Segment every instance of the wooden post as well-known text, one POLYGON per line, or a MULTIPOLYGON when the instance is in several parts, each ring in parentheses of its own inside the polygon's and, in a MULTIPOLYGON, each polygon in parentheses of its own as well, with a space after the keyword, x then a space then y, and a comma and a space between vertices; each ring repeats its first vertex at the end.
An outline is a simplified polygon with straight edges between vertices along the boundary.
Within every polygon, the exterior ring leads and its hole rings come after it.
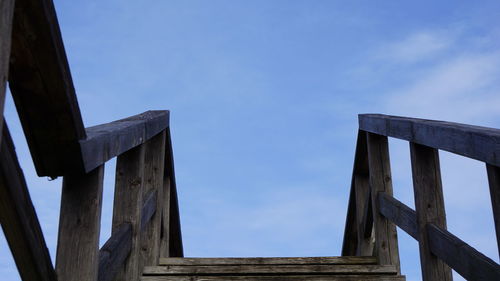
POLYGON ((393 194, 389 154, 388 144, 388 140, 386 136, 379 135, 367 132, 368 155, 372 205, 374 221, 375 243, 374 253, 378 258, 379 264, 384 265, 395 265, 399 274, 400 272, 400 265, 396 226, 379 213, 379 204, 377 198, 378 192, 384 192, 389 195, 393 194))
MULTIPOLYGON (((11 38, 12 28, 14 9, 14 0, 0 0, 0 116, 3 120, 3 113, 7 80, 8 80, 9 65, 11 46, 11 38)), ((2 130, 3 122, 4 121, 0 120, 0 137, 2 130)), ((0 140, 1 143, 1 137, 0 140)))
POLYGON ((99 256, 99 242, 102 202, 104 165, 101 166, 87 174, 79 174, 64 176, 63 183, 58 239, 56 265, 56 270, 59 280, 71 281, 72 280, 87 280, 92 281, 97 280, 99 256))
POLYGON ((123 223, 130 223, 132 227, 132 245, 130 254, 127 259, 123 268, 116 276, 115 280, 139 280, 141 272, 140 265, 140 232, 143 188, 143 177, 145 148, 143 144, 118 156, 117 160, 115 190, 112 229, 112 236, 117 232, 123 223))
POLYGON ((429 242, 426 227, 427 223, 432 223, 446 230, 446 219, 441 179, 438 150, 430 147, 414 143, 410 143, 411 158, 413 179, 414 193, 418 227, 418 231, 422 276, 424 281, 452 281, 451 269, 446 264, 430 252, 429 242))
MULTIPOLYGON (((368 200, 372 200, 368 197, 370 196, 369 183, 369 177, 361 175, 354 175, 354 182, 356 197, 356 220, 358 231, 357 230, 358 238, 358 242, 356 254, 358 256, 371 256, 373 253, 373 247, 371 231, 369 231, 369 234, 365 232, 367 220, 372 221, 367 216, 373 213, 367 209, 371 207, 368 200)), ((369 229, 372 230, 371 226, 369 229)))
POLYGON ((486 164, 487 171, 492 205, 497 241, 498 250, 500 256, 500 169, 498 166, 494 166, 489 164, 486 164))
POLYGON ((143 265, 154 266, 159 264, 160 238, 161 217, 163 206, 163 185, 165 154, 165 130, 144 144, 146 145, 144 168, 144 186, 143 197, 150 192, 157 192, 156 209, 155 213, 147 226, 141 236, 141 259, 143 265))

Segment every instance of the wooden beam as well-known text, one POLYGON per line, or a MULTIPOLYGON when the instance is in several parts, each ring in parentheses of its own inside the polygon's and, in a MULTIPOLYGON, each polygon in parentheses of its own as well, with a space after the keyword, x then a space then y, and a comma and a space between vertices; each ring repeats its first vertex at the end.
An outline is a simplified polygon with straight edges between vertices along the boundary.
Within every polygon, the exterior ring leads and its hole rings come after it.
POLYGON ((113 281, 118 273, 123 270, 124 264, 132 249, 132 225, 129 223, 125 223, 116 227, 113 234, 102 247, 99 252, 99 268, 98 281, 113 281))
POLYGON ((144 265, 158 265, 160 256, 161 224, 162 211, 164 204, 163 200, 158 200, 164 198, 163 182, 165 170, 165 154, 166 134, 165 130, 146 142, 144 177, 144 194, 150 193, 154 193, 155 197, 145 201, 144 206, 151 205, 149 210, 153 210, 153 212, 142 211, 143 217, 141 221, 144 231, 141 236, 141 260, 144 265), (145 225, 146 218, 144 216, 151 213, 149 224, 145 225))
POLYGON ((147 111, 147 112, 109 123, 92 127, 86 129, 88 138, 80 141, 82 159, 85 171, 89 171, 102 164, 114 157, 119 155, 128 150, 144 143, 167 128, 169 124, 169 111, 147 111))
POLYGON ((392 196, 390 196, 383 192, 378 194, 379 208, 379 212, 385 217, 395 224, 419 242, 419 236, 418 229, 416 212, 409 207, 404 204, 396 199, 392 196))
POLYGON ((497 243, 499 255, 500 255, 500 167, 495 166, 487 164, 486 165, 488 178, 490 191, 490 198, 491 196, 493 214, 496 233, 497 243))
POLYGON ((348 264, 355 264, 359 265, 364 264, 376 264, 377 262, 376 258, 371 256, 345 256, 343 257, 266 257, 244 258, 161 258, 159 265, 184 265, 188 266, 197 265, 310 265, 325 264, 329 265, 348 264))
MULTIPOLYGON (((144 194, 145 201, 141 212, 141 222, 140 229, 143 233, 150 224, 152 219, 156 212, 157 193, 158 192, 154 190, 150 190, 147 194, 144 194)), ((143 249, 146 251, 150 251, 152 249, 148 248, 143 249)), ((141 235, 142 239, 143 235, 141 235)))
POLYGON ((12 140, 6 124, 4 124, 3 128, 0 152, 0 221, 6 238, 17 266, 20 275, 23 280, 44 281, 56 281, 56 276, 38 219, 30 197, 23 173, 19 165, 12 140))
POLYGON ((78 280, 86 280, 93 281, 97 280, 98 272, 99 250, 99 241, 101 221, 104 164, 87 174, 79 174, 64 176, 63 183, 57 250, 56 265, 56 271, 59 279, 67 281, 78 280))
MULTIPOLYGON (((7 82, 8 78, 11 44, 12 25, 13 21, 14 7, 15 0, 0 0, 0 115, 3 119, 3 114, 7 82)), ((0 120, 0 136, 2 131, 3 121, 0 120)))
POLYGON ((51 0, 23 0, 16 2, 14 14, 9 80, 9 84, 37 172, 39 176, 58 176, 66 174, 80 165, 78 149, 78 140, 86 138, 85 132, 61 35, 55 10, 51 0))
POLYGON ((357 247, 356 256, 371 256, 373 253, 373 249, 374 245, 372 242, 373 217, 372 213, 369 209, 371 208, 370 188, 369 183, 369 176, 355 175, 354 183, 356 198, 356 210, 357 235, 357 239, 358 243, 357 247))
POLYGON ((119 280, 138 280, 140 276, 140 239, 141 231, 140 231, 143 188, 144 157, 145 151, 144 145, 140 145, 118 156, 116 168, 116 176, 114 200, 113 218, 112 227, 112 235, 114 235, 121 225, 125 223, 131 224, 132 228, 132 242, 131 251, 122 270, 119 271, 116 278, 119 280))
POLYGON ((500 166, 500 130, 498 129, 447 122, 421 119, 392 116, 376 114, 361 114, 359 117, 359 125, 360 129, 369 132, 401 139, 438 149, 444 150, 494 165, 500 166))
POLYGON ((406 280, 404 276, 381 275, 363 275, 349 274, 347 275, 336 275, 332 276, 324 275, 277 275, 255 276, 182 276, 145 276, 141 278, 141 281, 281 281, 285 280, 290 281, 357 281, 361 280, 366 281, 404 281, 406 280))
POLYGON ((379 192, 384 192, 392 196, 393 190, 387 137, 371 133, 367 133, 367 141, 370 181, 373 213, 374 221, 375 243, 375 247, 374 251, 379 259, 379 263, 383 265, 395 265, 400 273, 400 264, 396 226, 378 212, 379 206, 377 198, 379 192))
POLYGON ((451 269, 443 262, 431 253, 429 245, 430 241, 426 231, 426 224, 432 223, 446 229, 446 218, 443 195, 440 170, 439 157, 437 149, 410 142, 410 146, 415 203, 418 227, 418 231, 420 255, 420 260, 422 272, 422 277, 424 281, 441 281, 452 280, 452 276, 451 269))
POLYGON ((481 281, 500 280, 500 266, 491 259, 485 256, 449 232, 433 223, 429 223, 426 227, 427 234, 429 243, 429 247, 432 253, 442 260, 467 280, 481 281))

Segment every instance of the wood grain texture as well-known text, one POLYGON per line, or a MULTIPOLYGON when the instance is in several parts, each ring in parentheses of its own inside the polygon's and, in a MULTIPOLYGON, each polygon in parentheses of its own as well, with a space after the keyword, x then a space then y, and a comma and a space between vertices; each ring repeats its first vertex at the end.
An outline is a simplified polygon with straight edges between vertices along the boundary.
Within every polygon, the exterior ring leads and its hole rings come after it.
POLYGON ((19 165, 14 146, 8 129, 6 124, 3 124, 2 138, 0 150, 0 222, 20 275, 23 280, 42 281, 56 281, 56 276, 37 216, 31 200, 23 173, 19 165))
MULTIPOLYGON (((14 9, 15 0, 0 0, 0 116, 3 116, 4 104, 5 100, 6 88, 8 77, 11 46, 11 38, 12 28, 14 9)), ((2 130, 3 120, 0 124, 0 136, 2 130)))
POLYGON ((80 144, 83 164, 85 171, 91 170, 112 158, 147 141, 168 127, 169 123, 169 111, 148 111, 141 114, 122 119, 112 122, 96 126, 90 127, 86 129, 87 138, 79 141, 80 144))
POLYGON ((419 239, 419 231, 418 229, 416 212, 409 207, 404 204, 393 197, 386 194, 387 193, 380 192, 378 196, 379 206, 379 212, 385 217, 402 229, 411 236, 418 241, 419 239))
POLYGON ((375 243, 375 247, 374 251, 381 265, 395 265, 400 273, 400 265, 397 234, 395 225, 388 220, 378 212, 379 206, 377 198, 379 192, 384 192, 389 195, 393 195, 392 182, 388 145, 388 141, 387 137, 371 133, 367 133, 367 142, 370 180, 372 203, 374 221, 375 243))
POLYGON ((160 265, 184 265, 188 266, 195 265, 303 265, 326 264, 334 265, 337 264, 376 264, 377 262, 376 258, 371 256, 366 256, 362 257, 358 256, 343 256, 341 257, 265 257, 243 258, 160 258, 160 265))
POLYGON ((489 185, 490 191, 490 198, 491 196, 493 214, 496 233, 497 243, 499 255, 500 255, 500 168, 492 165, 486 164, 489 185))
POLYGON ((77 280, 85 280, 92 281, 97 280, 98 272, 99 250, 99 242, 101 219, 104 166, 103 165, 86 174, 66 175, 63 180, 63 184, 57 248, 56 267, 56 271, 59 279, 68 281, 77 280))
POLYGON ((468 125, 456 123, 431 120, 374 114, 361 114, 359 117, 359 126, 361 130, 405 140, 438 149, 444 150, 494 165, 500 166, 500 130, 498 129, 468 125))
POLYGON ((221 266, 213 265, 207 266, 163 266, 145 267, 143 274, 146 275, 210 275, 214 274, 223 275, 239 274, 243 275, 262 274, 287 274, 291 275, 296 274, 380 274, 397 275, 397 269, 395 266, 387 265, 307 265, 225 265, 221 266))
POLYGON ((430 241, 426 231, 426 224, 432 223, 446 229, 446 218, 441 179, 439 157, 437 149, 414 143, 410 143, 411 160, 414 192, 418 229, 421 269, 422 267, 422 277, 424 281, 441 281, 452 280, 452 276, 451 269, 443 262, 431 253, 429 246, 430 241))
MULTIPOLYGON (((167 132, 163 131, 151 139, 146 143, 144 175, 144 195, 152 191, 155 195, 155 196, 150 203, 154 210, 150 219, 152 220, 146 225, 143 224, 145 228, 141 236, 141 260, 143 265, 158 265, 160 256, 161 215, 164 204, 163 200, 159 200, 163 198, 163 182, 165 171, 165 155, 166 133, 167 132)), ((148 200, 144 200, 144 206, 148 204, 148 200)), ((146 212, 143 207, 143 214, 147 213, 146 212)))
POLYGON ((80 167, 78 148, 78 141, 86 136, 64 47, 53 2, 45 0, 25 0, 16 1, 12 33, 11 56, 9 74, 9 85, 21 122, 36 169, 39 176, 61 176, 80 167))
POLYGON ((463 277, 468 280, 480 281, 495 280, 500 280, 500 265, 499 265, 491 259, 485 256, 449 232, 433 223, 429 223, 426 227, 429 244, 431 252, 450 266, 463 277))
POLYGON ((140 279, 143 281, 234 281, 238 280, 247 281, 285 281, 289 280, 294 281, 364 281, 405 281, 405 276, 373 275, 298 275, 289 275, 265 276, 261 275, 257 276, 232 276, 144 276, 140 279))
POLYGON ((126 260, 130 253, 132 246, 132 225, 129 223, 123 223, 115 228, 113 235, 111 236, 99 251, 99 268, 98 281, 111 281, 115 280, 115 276, 123 269, 126 260))
POLYGON ((357 207, 356 209, 357 213, 356 215, 358 234, 357 240, 358 242, 356 254, 358 256, 368 256, 373 254, 373 250, 374 244, 372 239, 373 221, 373 216, 371 208, 371 198, 369 182, 369 177, 362 175, 355 175, 354 186, 355 186, 356 202, 357 207))
POLYGON ((140 232, 143 188, 144 159, 145 149, 144 145, 140 145, 120 155, 117 159, 115 189, 112 229, 112 237, 120 225, 127 223, 132 225, 132 242, 131 251, 122 270, 120 270, 114 280, 137 280, 140 275, 140 232))

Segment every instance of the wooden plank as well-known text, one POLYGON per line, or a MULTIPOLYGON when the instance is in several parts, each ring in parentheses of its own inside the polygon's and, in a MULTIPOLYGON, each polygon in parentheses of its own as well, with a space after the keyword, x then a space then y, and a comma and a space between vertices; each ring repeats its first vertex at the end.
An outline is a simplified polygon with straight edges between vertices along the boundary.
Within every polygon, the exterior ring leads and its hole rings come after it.
MULTIPOLYGON (((146 194, 144 196, 145 200, 141 213, 141 220, 140 231, 143 233, 150 224, 152 219, 155 214, 156 210, 157 196, 157 191, 153 190, 151 190, 146 194)), ((151 251, 150 250, 152 249, 147 248, 143 250, 151 251)), ((141 239, 142 239, 144 235, 141 235, 141 239)), ((150 240, 145 240, 148 241, 150 240)))
POLYGON ((380 274, 397 275, 397 270, 396 266, 386 265, 316 265, 312 266, 308 265, 225 265, 219 266, 215 265, 203 266, 173 266, 163 266, 145 267, 144 271, 144 275, 188 275, 192 274, 201 275, 224 274, 228 275, 231 274, 245 275, 260 274, 287 274, 291 275, 296 274, 380 274))
POLYGON ((116 275, 121 271, 132 248, 132 225, 129 223, 125 223, 116 227, 113 234, 102 247, 99 252, 99 268, 98 281, 111 281, 115 280, 116 275))
POLYGON ((233 281, 237 280, 252 281, 282 281, 286 280, 299 281, 361 281, 359 280, 368 281, 405 281, 405 276, 376 275, 304 275, 286 275, 268 276, 270 275, 262 276, 263 275, 255 276, 232 276, 144 276, 140 279, 143 281, 233 281))
POLYGON ((344 256, 340 257, 264 257, 242 258, 160 258, 160 265, 183 265, 187 266, 198 265, 305 265, 328 264, 332 265, 343 264, 376 264, 377 262, 376 258, 371 256, 344 256))
POLYGON ((488 178, 491 198, 494 221, 496 233, 497 243, 499 256, 500 254, 500 168, 492 165, 486 164, 488 178))
POLYGON ((434 148, 444 150, 498 166, 500 166, 500 130, 498 129, 447 122, 421 119, 392 116, 376 114, 361 114, 359 117, 359 129, 378 134, 393 137, 428 146, 434 148))
POLYGON ((143 182, 144 160, 145 148, 143 144, 122 154, 117 158, 116 173, 112 230, 112 236, 114 235, 119 226, 125 223, 130 223, 132 227, 132 242, 131 251, 122 270, 117 273, 117 280, 137 280, 140 275, 140 232, 143 188, 143 182))
POLYGON ((499 265, 491 259, 485 256, 449 232, 433 223, 429 223, 426 228, 426 231, 429 238, 429 247, 432 253, 449 265, 458 273, 466 279, 475 281, 500 280, 500 265, 499 265))
POLYGON ((65 176, 63 182, 57 251, 56 266, 56 271, 59 279, 68 281, 77 280, 97 280, 98 272, 99 250, 99 242, 101 219, 104 166, 104 164, 87 174, 77 174, 65 176))
MULTIPOLYGON (((5 100, 6 88, 8 77, 9 69, 9 65, 11 46, 11 38, 12 28, 14 9, 14 0, 0 0, 0 116, 4 117, 3 116, 4 104, 5 100)), ((2 131, 3 121, 0 124, 0 136, 2 131)))
POLYGON ((77 168, 81 164, 77 141, 86 137, 85 132, 67 60, 55 10, 52 1, 39 0, 16 1, 12 34, 12 44, 9 77, 9 84, 37 172, 39 176, 59 176, 77 168))
POLYGON ((164 185, 164 206, 162 216, 162 222, 160 238, 160 255, 166 257, 183 257, 183 250, 181 229, 179 209, 175 176, 173 152, 169 127, 166 131, 165 160, 165 169, 163 185, 164 185))
POLYGON ((395 224, 419 242, 419 235, 417 221, 417 217, 416 212, 409 207, 404 204, 396 199, 392 196, 387 195, 386 193, 380 192, 378 196, 379 208, 379 212, 385 217, 395 224))
POLYGON ((400 273, 400 266, 398 246, 397 233, 395 225, 381 215, 378 211, 379 207, 377 197, 380 191, 392 196, 393 191, 392 186, 392 180, 387 137, 371 133, 367 133, 367 142, 371 192, 374 222, 375 242, 375 247, 374 251, 378 258, 380 264, 385 265, 395 265, 400 273))
POLYGON ((165 152, 166 132, 163 131, 151 139, 146 143, 144 177, 144 195, 148 192, 153 192, 156 196, 149 201, 144 201, 145 206, 149 203, 152 211, 150 224, 145 225, 144 222, 146 221, 145 214, 150 212, 143 208, 143 217, 141 221, 142 225, 140 228, 145 227, 141 237, 141 261, 143 261, 143 265, 158 265, 160 256, 161 216, 164 202, 158 198, 163 198, 163 182, 165 167, 165 152))
POLYGON ((128 150, 144 143, 168 127, 169 121, 169 111, 148 111, 141 114, 130 117, 105 124, 87 128, 86 131, 88 137, 80 142, 82 158, 85 171, 91 170, 112 158, 119 155, 128 150))
POLYGON ((23 280, 43 281, 56 280, 56 276, 37 216, 30 197, 23 173, 19 165, 12 140, 6 124, 3 125, 1 146, 0 151, 0 221, 6 238, 17 266, 20 275, 23 280))
POLYGON ((443 195, 440 170, 439 157, 437 149, 414 143, 410 143, 411 158, 415 203, 418 227, 419 246, 422 275, 424 281, 441 281, 452 280, 452 276, 451 269, 444 263, 431 253, 429 246, 429 238, 426 234, 426 224, 433 223, 445 229, 446 229, 446 218, 443 195))
POLYGON ((373 254, 373 249, 374 245, 372 242, 372 236, 373 216, 371 211, 369 210, 371 207, 370 189, 369 184, 369 176, 355 175, 354 182, 355 191, 356 197, 357 212, 356 216, 357 224, 357 240, 358 242, 356 254, 358 256, 368 256, 373 254))

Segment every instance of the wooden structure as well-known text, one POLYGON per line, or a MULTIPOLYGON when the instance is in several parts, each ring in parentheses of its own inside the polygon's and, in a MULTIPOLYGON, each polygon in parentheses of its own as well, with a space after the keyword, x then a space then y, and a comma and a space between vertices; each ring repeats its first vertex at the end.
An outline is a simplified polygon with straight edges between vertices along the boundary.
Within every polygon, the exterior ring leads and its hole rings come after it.
POLYGON ((2 114, 7 82, 11 90, 38 176, 63 177, 62 195, 56 265, 52 264, 7 125, 0 121, 0 222, 22 279, 32 281, 54 281, 87 280, 92 281, 133 280, 156 281, 165 280, 307 280, 312 281, 347 280, 405 280, 400 273, 395 224, 419 240, 424 280, 451 280, 449 265, 469 280, 500 280, 499 266, 446 231, 437 149, 443 149, 486 162, 498 236, 500 232, 500 134, 499 130, 448 123, 377 115, 361 115, 342 257, 304 258, 183 258, 183 252, 168 111, 151 111, 107 124, 86 128, 83 123, 52 0, 0 0, 0 110, 2 114), (393 198, 387 141, 387 136, 402 138, 411 142, 414 181, 417 211, 412 210, 393 198), (100 250, 99 243, 103 180, 105 163, 117 156, 112 235, 100 250))

